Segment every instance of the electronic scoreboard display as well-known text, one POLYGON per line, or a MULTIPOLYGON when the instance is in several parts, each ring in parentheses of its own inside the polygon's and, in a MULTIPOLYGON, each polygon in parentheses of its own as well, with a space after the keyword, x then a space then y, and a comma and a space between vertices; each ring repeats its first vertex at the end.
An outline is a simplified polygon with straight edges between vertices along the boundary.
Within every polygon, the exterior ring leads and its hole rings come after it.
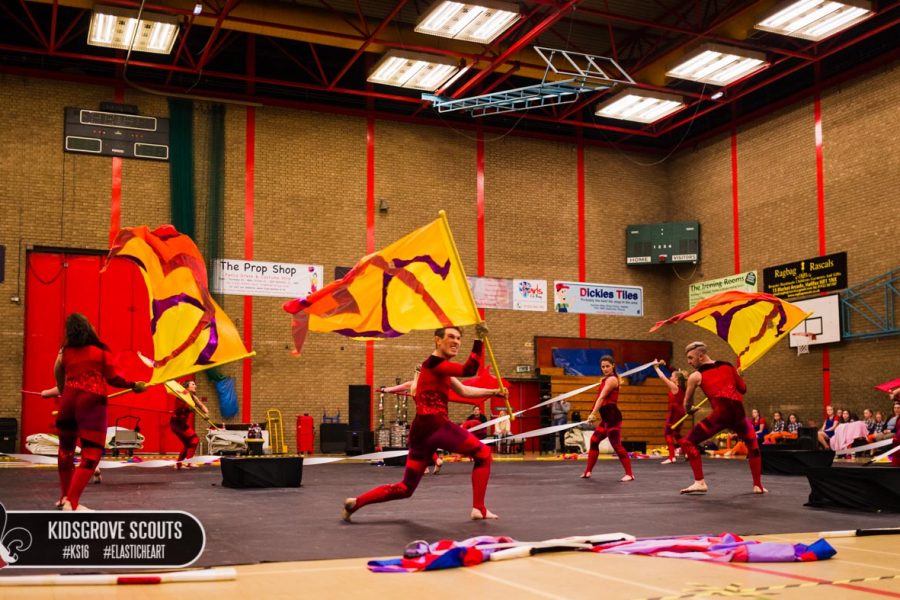
POLYGON ((700 256, 700 228, 698 220, 682 222, 628 225, 626 229, 626 264, 630 266, 676 263, 698 263, 700 256))

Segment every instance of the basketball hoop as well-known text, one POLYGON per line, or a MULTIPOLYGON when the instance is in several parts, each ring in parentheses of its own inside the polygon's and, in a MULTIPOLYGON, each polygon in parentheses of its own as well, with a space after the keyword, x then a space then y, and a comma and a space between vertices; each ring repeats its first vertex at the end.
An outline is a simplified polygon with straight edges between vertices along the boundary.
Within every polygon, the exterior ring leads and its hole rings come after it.
POLYGON ((797 354, 798 356, 810 353, 809 352, 809 343, 816 340, 816 334, 805 332, 794 332, 790 335, 798 337, 797 354))

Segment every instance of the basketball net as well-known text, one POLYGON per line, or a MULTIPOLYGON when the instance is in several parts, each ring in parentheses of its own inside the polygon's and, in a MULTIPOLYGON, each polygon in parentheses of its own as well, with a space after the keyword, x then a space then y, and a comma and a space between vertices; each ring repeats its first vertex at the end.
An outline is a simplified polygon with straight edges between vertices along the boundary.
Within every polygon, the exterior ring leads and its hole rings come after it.
POLYGON ((799 343, 797 347, 797 354, 798 356, 806 354, 809 354, 809 342, 815 339, 815 334, 811 334, 806 332, 797 332, 791 334, 799 338, 799 343))

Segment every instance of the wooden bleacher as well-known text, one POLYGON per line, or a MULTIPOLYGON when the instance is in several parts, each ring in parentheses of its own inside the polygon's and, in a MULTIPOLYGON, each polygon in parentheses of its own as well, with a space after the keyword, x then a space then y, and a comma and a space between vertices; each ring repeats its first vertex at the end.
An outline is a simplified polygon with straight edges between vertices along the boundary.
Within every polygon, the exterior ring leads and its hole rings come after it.
MULTIPOLYGON (((646 442, 648 450, 655 446, 665 445, 664 429, 668 403, 667 389, 665 383, 654 377, 644 380, 640 385, 630 385, 621 380, 618 405, 623 415, 622 441, 641 441, 646 442)), ((552 397, 599 381, 599 377, 566 376, 561 368, 543 367, 539 370, 541 375, 550 377, 552 397)), ((600 389, 594 388, 569 399, 571 406, 570 411, 580 411, 582 418, 587 418, 600 389)))

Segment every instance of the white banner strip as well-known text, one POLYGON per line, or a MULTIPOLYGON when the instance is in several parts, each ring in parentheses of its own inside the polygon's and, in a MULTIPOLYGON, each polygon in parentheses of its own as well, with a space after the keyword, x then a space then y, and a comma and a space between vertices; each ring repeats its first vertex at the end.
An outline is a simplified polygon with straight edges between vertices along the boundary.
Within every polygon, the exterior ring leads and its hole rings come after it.
POLYGON ((540 436, 547 435, 570 429, 589 422, 585 421, 582 421, 580 422, 570 423, 547 427, 509 436, 503 439, 511 441, 517 441, 540 436))
POLYGON ((872 463, 888 457, 899 451, 900 451, 900 445, 899 445, 886 452, 871 459, 868 463, 872 463))
POLYGON ((859 452, 882 447, 892 444, 892 439, 888 438, 862 446, 843 449, 835 452, 836 455, 853 454, 859 452))

